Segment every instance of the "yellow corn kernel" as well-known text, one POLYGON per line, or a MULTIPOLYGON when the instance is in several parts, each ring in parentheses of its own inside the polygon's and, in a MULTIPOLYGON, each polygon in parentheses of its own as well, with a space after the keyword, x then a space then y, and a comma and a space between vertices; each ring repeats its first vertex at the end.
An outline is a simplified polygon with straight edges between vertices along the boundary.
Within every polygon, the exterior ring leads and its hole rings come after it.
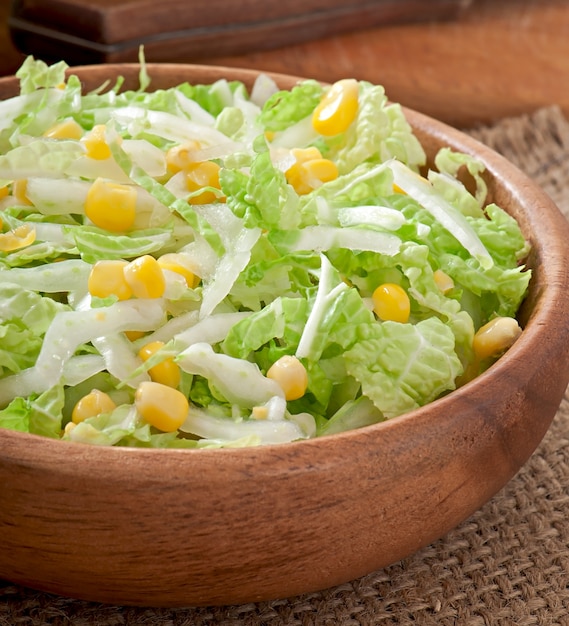
POLYGON ((379 318, 384 321, 393 321, 403 323, 408 322, 410 314, 410 300, 408 295, 402 287, 394 283, 384 283, 375 289, 372 296, 374 311, 379 318))
POLYGON ((319 149, 313 146, 306 148, 294 148, 291 150, 291 154, 294 158, 296 163, 299 164, 305 163, 311 160, 317 159, 321 159, 322 155, 319 149))
POLYGON ((111 182, 98 178, 93 183, 87 193, 85 204, 85 214, 96 226, 112 232, 120 232, 129 230, 134 224, 136 216, 136 209, 137 193, 134 186, 111 182))
POLYGON ((69 436, 73 429, 77 426, 76 424, 72 422, 68 422, 64 427, 62 435, 65 436, 69 436))
POLYGON ((305 394, 308 384, 308 377, 306 369, 299 359, 294 356, 285 355, 279 359, 271 366, 267 372, 267 377, 277 382, 284 392, 287 401, 300 398, 305 394))
POLYGON ((111 157, 111 151, 106 141, 106 137, 105 135, 106 129, 105 125, 95 125, 93 129, 82 138, 82 142, 86 150, 86 156, 96 160, 104 160, 111 157))
POLYGON ((83 129, 74 119, 67 119, 53 126, 44 132, 44 137, 54 139, 68 139, 79 140, 83 135, 83 129))
MULTIPOLYGON (((293 148, 290 152, 294 160, 293 164, 284 172, 288 182, 298 191, 297 187, 300 188, 302 184, 303 174, 302 165, 307 162, 313 159, 321 159, 322 156, 319 150, 315 147, 310 147, 308 148, 293 148)), ((303 192, 308 194, 308 191, 303 192)))
POLYGON ((24 248, 34 243, 36 236, 35 228, 28 224, 23 224, 6 233, 0 234, 0 251, 5 252, 10 252, 24 248))
POLYGON ((498 357, 514 344, 520 335, 522 331, 518 323, 514 318, 508 317, 496 317, 484 325, 475 333, 473 343, 473 349, 475 357, 478 361, 493 357, 498 357))
POLYGON ((295 189, 296 193, 300 195, 304 195, 309 193, 313 190, 308 184, 305 180, 305 178, 301 169, 304 166, 300 165, 299 167, 294 166, 285 172, 286 177, 289 184, 295 189))
POLYGON ((102 414, 112 412, 116 407, 116 405, 109 395, 97 389, 93 389, 90 393, 84 396, 77 402, 72 411, 72 423, 77 424, 89 418, 102 414))
POLYGON ((304 178, 306 173, 303 167, 304 164, 312 160, 323 158, 319 150, 315 147, 311 147, 307 148, 295 148, 291 150, 291 156, 294 157, 294 162, 285 172, 285 176, 290 184, 300 193, 299 189, 303 189, 302 193, 307 193, 311 190, 304 182, 304 178))
POLYGON ((302 165, 306 173, 306 179, 312 188, 316 188, 323 183, 335 180, 338 176, 338 169, 335 163, 328 159, 320 158, 322 159, 313 159, 302 165))
POLYGON ((24 205, 32 205, 32 203, 27 196, 27 179, 19 179, 13 181, 12 186, 12 194, 19 204, 24 205))
POLYGON ((199 283, 199 277, 194 274, 188 267, 184 265, 180 254, 174 253, 167 253, 158 258, 158 265, 164 270, 168 270, 177 273, 184 277, 189 288, 193 288, 199 283))
POLYGON ((179 172, 194 164, 195 162, 192 158, 192 153, 201 148, 197 141, 189 141, 189 142, 171 147, 166 153, 166 162, 168 171, 172 174, 178 173, 179 172))
MULTIPOLYGON (((190 164, 183 169, 186 174, 186 186, 190 192, 195 192, 205 187, 212 187, 216 189, 220 189, 220 185, 219 176, 220 166, 212 161, 205 161, 191 164, 190 164)), ((190 204, 197 205, 212 203, 218 199, 218 195, 214 192, 209 190, 193 196, 189 200, 190 204)))
POLYGON ((158 298, 162 297, 165 291, 166 283, 162 269, 155 258, 149 255, 144 255, 132 261, 125 266, 123 271, 126 282, 130 287, 134 296, 138 298, 158 298))
POLYGON ((285 171, 285 177, 299 195, 307 194, 323 184, 338 177, 338 168, 332 161, 322 158, 320 151, 314 147, 304 149, 295 149, 291 150, 291 154, 295 157, 295 163, 285 171))
POLYGON ((125 335, 129 341, 133 342, 143 337, 146 333, 143 331, 137 331, 131 330, 129 331, 125 331, 125 335))
MULTIPOLYGON (((177 388, 180 382, 181 378, 179 366, 170 357, 153 366, 148 369, 148 373, 152 380, 156 382, 161 383, 170 387, 177 388)), ((159 341, 154 341, 143 346, 138 353, 139 357, 145 362, 164 347, 164 343, 159 341)))
POLYGON ((312 116, 312 124, 314 129, 322 135, 331 136, 345 132, 356 118, 358 111, 358 101, 359 89, 358 82, 354 79, 343 79, 333 84, 325 94, 315 109, 312 116))
POLYGON ((260 420, 264 420, 268 418, 269 412, 268 407, 264 406, 256 406, 252 408, 252 412, 251 415, 252 419, 260 420))
POLYGON ((189 403, 185 396, 178 390, 154 381, 144 381, 138 387, 135 393, 135 406, 140 415, 147 423, 164 432, 174 432, 183 424, 187 417, 189 409, 189 403))
POLYGON ((0 187, 0 199, 1 199, 8 196, 9 194, 9 189, 7 185, 6 186, 0 187))
POLYGON ((442 270, 436 269, 433 275, 435 282, 440 291, 445 294, 452 290, 455 286, 452 278, 442 270))
POLYGON ((132 297, 132 291, 125 278, 124 273, 124 269, 129 263, 123 260, 102 260, 95 263, 90 273, 88 280, 88 289, 90 294, 95 297, 104 298, 112 296, 116 296, 119 300, 126 300, 132 297))

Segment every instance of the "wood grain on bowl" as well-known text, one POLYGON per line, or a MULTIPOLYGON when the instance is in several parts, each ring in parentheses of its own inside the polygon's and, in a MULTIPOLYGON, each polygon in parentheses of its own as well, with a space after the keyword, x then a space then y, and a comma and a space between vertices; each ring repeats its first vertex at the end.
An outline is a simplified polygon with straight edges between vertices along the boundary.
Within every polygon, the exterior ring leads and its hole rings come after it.
MULTIPOLYGON (((569 247, 569 227, 549 197, 516 168, 486 147, 443 124, 407 109, 408 118, 431 157, 443 145, 474 154, 486 164, 490 197, 515 217, 533 246, 530 262, 534 277, 522 314, 524 332, 507 354, 478 378, 458 390, 414 412, 377 425, 324 438, 264 447, 215 450, 172 450, 103 448, 52 440, 10 431, 0 433, 0 577, 31 587, 73 597, 125 605, 168 606, 231 604, 284 597, 325 588, 359 577, 401 559, 438 538, 463 521, 504 486, 530 456, 547 431, 569 381, 569 247)), ((178 65, 148 66, 154 89, 183 81, 210 82, 222 77, 242 80, 250 87, 256 75, 253 71, 178 65)), ((75 68, 88 89, 122 73, 133 87, 139 72, 135 65, 75 68)), ((14 79, 0 80, 0 99, 17 93, 14 79)), ((294 85, 295 77, 274 76, 282 88, 294 85)))

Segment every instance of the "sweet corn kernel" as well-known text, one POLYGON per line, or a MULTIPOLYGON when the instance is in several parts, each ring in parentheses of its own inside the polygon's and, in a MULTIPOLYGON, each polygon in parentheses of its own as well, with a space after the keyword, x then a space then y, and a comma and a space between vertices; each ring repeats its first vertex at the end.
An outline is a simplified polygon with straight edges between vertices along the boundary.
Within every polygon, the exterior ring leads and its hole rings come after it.
POLYGON ((520 335, 522 331, 518 323, 514 318, 508 317, 496 317, 484 325, 475 333, 473 343, 473 350, 476 358, 480 361, 487 358, 494 357, 498 357, 514 344, 520 335))
POLYGON ((154 381, 144 381, 138 387, 135 394, 135 406, 141 416, 147 423, 164 432, 174 432, 183 424, 186 419, 189 409, 189 403, 185 396, 178 390, 154 381))
POLYGON ((124 270, 129 262, 122 260, 102 260, 95 263, 90 273, 88 280, 88 289, 90 294, 95 297, 104 298, 112 296, 116 296, 119 300, 126 300, 132 297, 133 293, 131 288, 127 282, 124 275, 124 270))
POLYGON ((300 164, 305 163, 311 160, 316 159, 321 159, 322 155, 319 149, 313 146, 306 148, 293 148, 291 151, 291 155, 295 158, 295 162, 300 164))
MULTIPOLYGON (((168 358, 163 361, 148 369, 148 373, 153 381, 166 385, 170 387, 177 388, 181 380, 180 369, 178 365, 174 362, 172 358, 168 358)), ((144 361, 146 361, 164 347, 164 343, 156 340, 145 345, 139 350, 138 355, 144 361)))
POLYGON ((134 186, 127 185, 111 182, 97 178, 88 190, 84 208, 87 216, 96 226, 112 232, 121 232, 130 229, 135 222, 137 193, 134 186))
POLYGON ((44 132, 44 137, 54 139, 68 139, 79 140, 83 135, 83 129, 74 119, 67 119, 53 126, 44 132))
POLYGON ((158 265, 164 270, 168 270, 174 272, 183 276, 186 281, 187 286, 190 288, 194 288, 199 281, 199 277, 194 274, 191 270, 184 265, 180 254, 174 253, 167 253, 158 258, 158 265))
POLYGON ((106 129, 104 125, 95 125, 93 129, 82 138, 82 142, 85 147, 87 156, 96 160, 104 160, 111 157, 111 151, 106 141, 106 137, 105 135, 106 129))
POLYGON ((338 169, 335 163, 328 159, 320 158, 322 159, 314 159, 303 164, 303 167, 306 172, 306 179, 313 188, 316 188, 323 183, 335 180, 338 176, 338 169))
POLYGON ((375 289, 372 296, 374 311, 379 318, 384 321, 393 321, 403 323, 408 322, 410 314, 410 300, 408 295, 402 287, 394 283, 384 283, 375 289))
POLYGON ((440 291, 445 294, 452 290, 455 286, 452 278, 442 270, 438 269, 433 274, 435 282, 440 291))
POLYGON ((19 179, 13 181, 12 186, 12 194, 19 204, 28 206, 33 204, 32 203, 27 196, 27 179, 19 179))
MULTIPOLYGON (((186 174, 186 186, 190 192, 195 192, 206 187, 212 187, 216 189, 220 189, 220 185, 219 176, 220 166, 212 161, 204 161, 202 162, 190 164, 183 169, 186 174)), ((212 191, 208 190, 193 196, 189 200, 190 204, 197 205, 212 203, 218 199, 218 195, 212 191)))
POLYGON ((106 413, 112 412, 116 407, 116 405, 109 395, 97 389, 93 389, 90 393, 84 396, 77 402, 72 411, 72 423, 77 424, 91 417, 106 413))
POLYGON ((256 406, 252 408, 251 418, 258 420, 264 420, 268 418, 269 412, 268 407, 264 406, 256 406))
POLYGON ((0 187, 0 199, 8 196, 9 194, 9 190, 8 186, 2 186, 4 187, 0 187))
POLYGON ((23 224, 6 233, 0 234, 0 251, 5 252, 10 252, 24 248, 34 243, 36 236, 36 232, 34 227, 28 224, 23 224))
POLYGON ((196 141, 189 141, 189 142, 171 147, 166 153, 166 162, 168 171, 172 174, 174 174, 184 170, 196 162, 191 159, 192 152, 200 149, 200 144, 196 141))
POLYGON ((295 157, 295 161, 285 172, 285 176, 288 182, 300 196, 308 193, 312 190, 305 180, 306 174, 304 167, 304 163, 310 159, 304 153, 310 150, 316 154, 311 158, 322 158, 320 152, 316 148, 306 149, 292 149, 291 154, 295 157))
POLYGON ((65 426, 63 430, 63 435, 69 435, 72 431, 77 426, 76 424, 72 422, 68 422, 65 426))
POLYGON ((314 129, 322 135, 331 136, 345 132, 356 118, 358 111, 358 101, 359 89, 358 82, 354 79, 343 79, 333 84, 323 97, 315 109, 312 116, 312 124, 314 129))
POLYGON ((286 177, 289 184, 295 189, 296 193, 300 195, 304 195, 309 193, 313 190, 308 184, 305 180, 304 172, 302 171, 303 165, 296 166, 294 165, 285 172, 286 177))
POLYGON ((146 333, 143 331, 137 331, 131 330, 129 331, 125 331, 125 335, 129 341, 133 342, 143 337, 146 333))
POLYGON ((314 147, 304 149, 291 149, 291 153, 296 162, 285 171, 285 176, 288 182, 300 196, 309 193, 323 184, 338 177, 338 168, 332 161, 322 158, 320 151, 314 147))
POLYGON ((139 298, 158 298, 162 297, 165 291, 166 283, 164 275, 162 270, 155 258, 149 255, 144 255, 132 261, 125 266, 123 271, 125 279, 132 291, 133 295, 139 298))
POLYGON ((285 355, 279 359, 271 366, 267 372, 267 377, 277 382, 284 392, 287 401, 300 398, 305 394, 308 384, 308 377, 306 369, 299 359, 293 356, 285 355))

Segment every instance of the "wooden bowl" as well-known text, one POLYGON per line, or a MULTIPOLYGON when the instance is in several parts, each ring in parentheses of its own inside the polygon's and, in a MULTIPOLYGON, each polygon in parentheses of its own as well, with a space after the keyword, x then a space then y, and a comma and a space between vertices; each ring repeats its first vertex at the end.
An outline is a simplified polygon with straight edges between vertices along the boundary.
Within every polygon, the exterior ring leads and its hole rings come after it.
MULTIPOLYGON (((162 606, 218 605, 273 599, 322 589, 365 575, 415 552, 441 536, 467 518, 507 483, 533 452, 550 425, 569 380, 569 226, 549 197, 503 158, 460 132, 409 109, 406 114, 430 156, 443 145, 478 156, 487 165, 490 197, 517 218, 533 247, 529 263, 534 272, 530 292, 520 315, 525 330, 510 351, 479 378, 432 404, 391 421, 320 439, 255 448, 211 450, 173 450, 104 448, 59 441, 3 430, 0 442, 0 577, 41 590, 82 599, 127 605, 162 606)), ((154 89, 183 81, 210 82, 221 77, 243 80, 249 87, 257 74, 253 71, 181 65, 149 65, 154 89)), ((89 89, 119 74, 126 76, 126 86, 135 86, 139 68, 131 64, 74 68, 89 89)), ((0 98, 16 94, 15 79, 1 79, 0 98)), ((281 87, 291 87, 296 78, 275 76, 281 87)))

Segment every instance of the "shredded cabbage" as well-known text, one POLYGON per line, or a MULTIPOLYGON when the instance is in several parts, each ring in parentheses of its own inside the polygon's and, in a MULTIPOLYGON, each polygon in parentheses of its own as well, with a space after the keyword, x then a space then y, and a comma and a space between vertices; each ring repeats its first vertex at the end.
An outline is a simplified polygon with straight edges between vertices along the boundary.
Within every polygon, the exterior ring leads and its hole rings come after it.
MULTIPOLYGON (((515 220, 495 204, 487 204, 483 163, 445 147, 435 156, 436 169, 426 170, 426 155, 399 106, 388 101, 383 87, 360 80, 356 118, 334 136, 319 135, 311 121, 315 109, 328 92, 318 81, 305 80, 284 91, 269 77, 261 74, 249 94, 242 83, 222 79, 210 85, 183 84, 155 91, 141 52, 139 90, 122 92, 122 79, 87 94, 63 62, 50 66, 29 56, 18 72, 22 93, 0 104, 0 427, 84 444, 151 447, 212 448, 276 444, 338 433, 396 417, 439 398, 492 363, 478 362, 472 348, 475 331, 495 316, 516 316, 532 273, 523 265, 530 248, 515 220), (179 430, 164 433, 144 421, 137 408, 136 391, 140 382, 157 381, 160 367, 175 368, 174 385, 190 407, 179 430), (85 207, 96 180, 136 191, 134 223, 124 229, 108 230, 85 207), (139 277, 120 273, 132 292, 96 291, 91 284, 94 266, 115 261, 121 269, 146 256, 158 260, 159 274, 139 277), (408 321, 381 320, 373 306, 376 287, 394 283, 403 288, 411 304, 408 321), (79 419, 72 415, 75 404, 94 389, 107 393, 116 408, 79 419), (282 362, 300 363, 305 381, 300 393, 292 393, 274 370, 282 362), (141 296, 127 279, 148 284, 164 283, 158 297, 141 296), (102 127, 105 153, 96 157, 88 144, 94 127, 102 127), (52 134, 58 124, 74 125, 81 137, 52 134), (441 290, 436 280, 442 271, 452 283, 450 290, 441 290), (469 188, 458 178, 460 170, 472 178, 469 188), (335 174, 318 178, 320 166, 335 174), (20 246, 17 233, 30 235, 20 246)), ((103 213, 120 212, 120 204, 99 208, 103 213)))

